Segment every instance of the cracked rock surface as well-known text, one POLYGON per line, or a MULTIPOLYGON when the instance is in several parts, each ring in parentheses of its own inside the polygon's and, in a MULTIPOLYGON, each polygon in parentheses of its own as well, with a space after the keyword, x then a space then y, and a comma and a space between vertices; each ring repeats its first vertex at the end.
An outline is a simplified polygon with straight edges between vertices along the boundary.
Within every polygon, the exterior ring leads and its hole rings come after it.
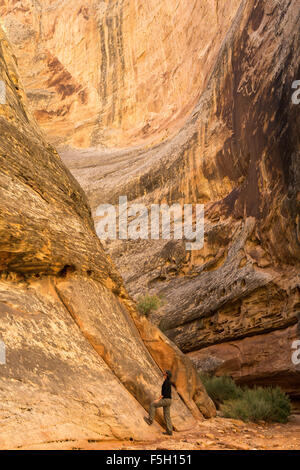
POLYGON ((300 241, 299 196, 300 178, 299 107, 292 103, 292 84, 300 76, 299 33, 300 9, 299 0, 248 0, 220 2, 216 0, 151 1, 85 2, 72 0, 72 13, 69 4, 46 0, 38 8, 23 0, 23 11, 11 1, 0 7, 3 23, 14 46, 31 109, 51 142, 56 144, 63 160, 85 191, 97 223, 96 210, 101 203, 117 204, 120 195, 127 195, 129 202, 144 203, 148 208, 153 203, 205 203, 205 242, 203 250, 187 253, 183 241, 146 240, 106 242, 105 248, 115 262, 129 292, 135 298, 146 292, 160 294, 164 299, 164 306, 149 318, 200 368, 209 361, 216 374, 228 373, 244 384, 279 385, 299 401, 300 380, 299 369, 291 360, 293 341, 299 339, 299 285, 300 241))
POLYGON ((51 145, 47 143, 28 109, 26 97, 18 75, 15 58, 5 34, 0 29, 0 77, 5 81, 7 102, 0 107, 0 337, 5 346, 6 360, 0 367, 0 420, 1 424, 0 447, 5 449, 26 447, 30 445, 84 438, 105 440, 131 438, 137 440, 152 439, 162 431, 162 414, 158 415, 157 421, 150 429, 143 419, 150 402, 160 394, 163 368, 173 370, 175 384, 173 414, 174 427, 179 430, 189 429, 202 419, 215 415, 215 407, 207 395, 190 360, 148 320, 139 316, 123 285, 121 278, 112 262, 106 254, 95 232, 90 209, 85 194, 51 145))

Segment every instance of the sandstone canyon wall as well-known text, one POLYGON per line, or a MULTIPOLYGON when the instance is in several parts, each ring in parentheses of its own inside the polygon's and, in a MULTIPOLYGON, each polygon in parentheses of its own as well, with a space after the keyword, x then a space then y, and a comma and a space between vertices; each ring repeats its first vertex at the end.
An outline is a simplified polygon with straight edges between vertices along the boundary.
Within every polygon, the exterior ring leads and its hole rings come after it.
POLYGON ((217 373, 229 373, 242 383, 279 384, 295 398, 299 398, 300 371, 291 361, 291 344, 299 336, 299 267, 300 263, 299 188, 299 108, 291 100, 293 80, 300 79, 299 42, 300 6, 298 0, 197 1, 151 0, 147 2, 128 0, 98 2, 58 2, 47 0, 38 2, 0 1, 1 20, 14 47, 32 110, 51 142, 56 144, 63 159, 87 194, 94 216, 100 202, 117 203, 119 195, 127 195, 129 201, 145 203, 205 203, 205 243, 202 250, 188 253, 182 241, 112 241, 105 244, 123 277, 128 291, 135 297, 146 291, 163 295, 166 305, 151 319, 201 368, 208 364, 217 373))
POLYGON ((191 362, 153 325, 138 315, 122 284, 122 279, 105 253, 95 232, 90 210, 84 192, 71 174, 65 167, 54 148, 46 142, 33 118, 27 108, 26 97, 18 77, 15 60, 6 37, 0 29, 0 75, 6 86, 6 104, 0 105, 0 335, 6 349, 6 363, 0 365, 1 434, 0 448, 20 448, 45 442, 68 441, 80 438, 101 439, 153 439, 161 428, 162 418, 161 413, 155 426, 149 429, 143 418, 150 401, 159 395, 163 368, 171 368, 176 385, 173 415, 175 429, 191 428, 198 419, 214 415, 215 408, 205 391, 191 362))
POLYGON ((188 1, 166 0, 129 1, 125 0, 67 0, 18 1, 0 0, 0 15, 11 42, 16 45, 19 64, 25 88, 35 115, 53 143, 82 148, 97 146, 121 148, 139 144, 159 142, 180 126, 196 102, 203 87, 217 50, 234 16, 240 0, 229 0, 225 3, 216 0, 188 1))

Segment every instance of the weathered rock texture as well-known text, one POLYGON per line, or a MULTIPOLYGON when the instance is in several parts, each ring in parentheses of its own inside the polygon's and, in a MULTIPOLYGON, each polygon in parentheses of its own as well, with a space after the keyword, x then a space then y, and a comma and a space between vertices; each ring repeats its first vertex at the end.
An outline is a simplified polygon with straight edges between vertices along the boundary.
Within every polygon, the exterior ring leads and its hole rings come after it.
MULTIPOLYGON (((122 284, 121 278, 106 255, 96 234, 86 198, 78 183, 64 166, 55 150, 45 141, 27 108, 25 95, 19 81, 14 59, 5 35, 0 30, 0 78, 5 81, 7 90, 7 103, 0 107, 0 337, 6 347, 6 363, 0 366, 0 416, 1 424, 0 447, 5 448, 34 445, 40 442, 62 441, 80 438, 101 439, 121 438, 150 439, 157 435, 159 424, 149 428, 143 420, 149 402, 159 395, 162 378, 161 369, 167 367, 173 370, 177 393, 174 389, 173 421, 176 429, 192 428, 197 419, 214 415, 214 406, 205 391, 191 362, 155 327, 138 315, 122 284)), ((162 416, 158 415, 158 422, 162 424, 162 416)))
POLYGON ((63 2, 56 0, 43 0, 39 2, 4 0, 0 2, 0 16, 11 41, 18 49, 18 59, 26 90, 35 115, 53 143, 64 143, 83 148, 97 145, 124 147, 146 141, 150 144, 164 139, 183 122, 198 98, 220 43, 234 16, 239 0, 229 0, 225 3, 214 0, 186 0, 182 1, 166 0, 134 1, 120 0, 68 0, 63 2))
POLYGON ((37 7, 22 1, 23 9, 8 0, 1 9, 6 30, 14 44, 33 111, 52 141, 70 146, 61 153, 66 163, 85 189, 94 212, 99 204, 104 202, 117 203, 119 195, 127 195, 129 201, 146 203, 171 202, 204 203, 206 211, 205 246, 200 252, 186 253, 183 242, 135 241, 107 243, 107 248, 118 266, 132 295, 136 296, 146 291, 162 293, 166 301, 163 310, 152 318, 170 338, 197 363, 213 357, 216 363, 226 354, 226 372, 248 383, 278 384, 299 398, 300 373, 291 361, 292 340, 299 338, 299 268, 300 261, 299 176, 299 109, 291 100, 293 81, 300 78, 299 55, 299 33, 300 7, 298 0, 196 1, 125 1, 88 3, 83 13, 82 2, 63 3, 44 1, 37 7), (272 360, 277 339, 279 343, 276 359, 272 360))
POLYGON ((291 359, 291 345, 299 336, 296 325, 282 330, 280 329, 264 334, 252 336, 231 342, 217 344, 189 354, 199 369, 218 375, 231 375, 239 384, 248 384, 254 383, 258 385, 265 384, 267 380, 269 385, 274 385, 283 384, 286 391, 293 397, 299 396, 299 374, 300 368, 293 366, 291 359))

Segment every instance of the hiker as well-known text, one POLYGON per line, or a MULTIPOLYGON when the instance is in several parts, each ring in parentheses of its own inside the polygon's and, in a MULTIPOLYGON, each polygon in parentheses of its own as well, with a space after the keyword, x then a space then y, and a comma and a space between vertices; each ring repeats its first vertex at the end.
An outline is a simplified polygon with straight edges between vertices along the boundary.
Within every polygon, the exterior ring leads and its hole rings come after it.
POLYGON ((172 426, 170 414, 170 407, 172 402, 171 395, 171 379, 172 375, 170 370, 166 370, 163 375, 165 380, 163 382, 161 394, 160 398, 156 400, 150 404, 149 413, 149 417, 145 417, 144 419, 148 425, 152 424, 155 416, 156 408, 163 407, 164 417, 167 427, 167 431, 162 434, 172 435, 172 426))

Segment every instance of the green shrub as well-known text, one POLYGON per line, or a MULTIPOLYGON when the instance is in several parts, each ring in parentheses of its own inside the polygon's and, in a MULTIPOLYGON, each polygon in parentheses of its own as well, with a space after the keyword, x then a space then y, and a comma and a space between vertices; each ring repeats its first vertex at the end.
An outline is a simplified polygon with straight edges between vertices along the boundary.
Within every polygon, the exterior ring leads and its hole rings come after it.
POLYGON ((247 388, 242 392, 242 396, 236 399, 231 399, 224 402, 220 407, 224 417, 238 419, 245 421, 252 421, 256 422, 262 420, 268 422, 279 422, 283 423, 287 422, 289 416, 291 411, 290 400, 288 396, 278 387, 274 388, 269 387, 265 388, 260 387, 251 389, 247 388))
POLYGON ((200 375, 202 382, 205 387, 207 392, 210 397, 218 408, 225 400, 236 399, 242 396, 242 389, 236 385, 234 381, 230 377, 226 376, 222 376, 218 377, 208 375, 210 374, 202 373, 200 375))
POLYGON ((224 376, 217 377, 201 372, 200 377, 206 389, 209 396, 211 397, 215 404, 221 411, 224 417, 256 422, 261 420, 268 422, 279 422, 283 423, 287 422, 289 416, 291 411, 290 398, 278 387, 273 388, 271 387, 256 387, 252 389, 247 387, 243 388, 239 387, 235 383, 230 377, 224 376))
POLYGON ((145 295, 139 297, 137 305, 137 307, 140 313, 146 316, 147 316, 158 309, 162 304, 162 300, 158 296, 154 295, 145 294, 145 295))

